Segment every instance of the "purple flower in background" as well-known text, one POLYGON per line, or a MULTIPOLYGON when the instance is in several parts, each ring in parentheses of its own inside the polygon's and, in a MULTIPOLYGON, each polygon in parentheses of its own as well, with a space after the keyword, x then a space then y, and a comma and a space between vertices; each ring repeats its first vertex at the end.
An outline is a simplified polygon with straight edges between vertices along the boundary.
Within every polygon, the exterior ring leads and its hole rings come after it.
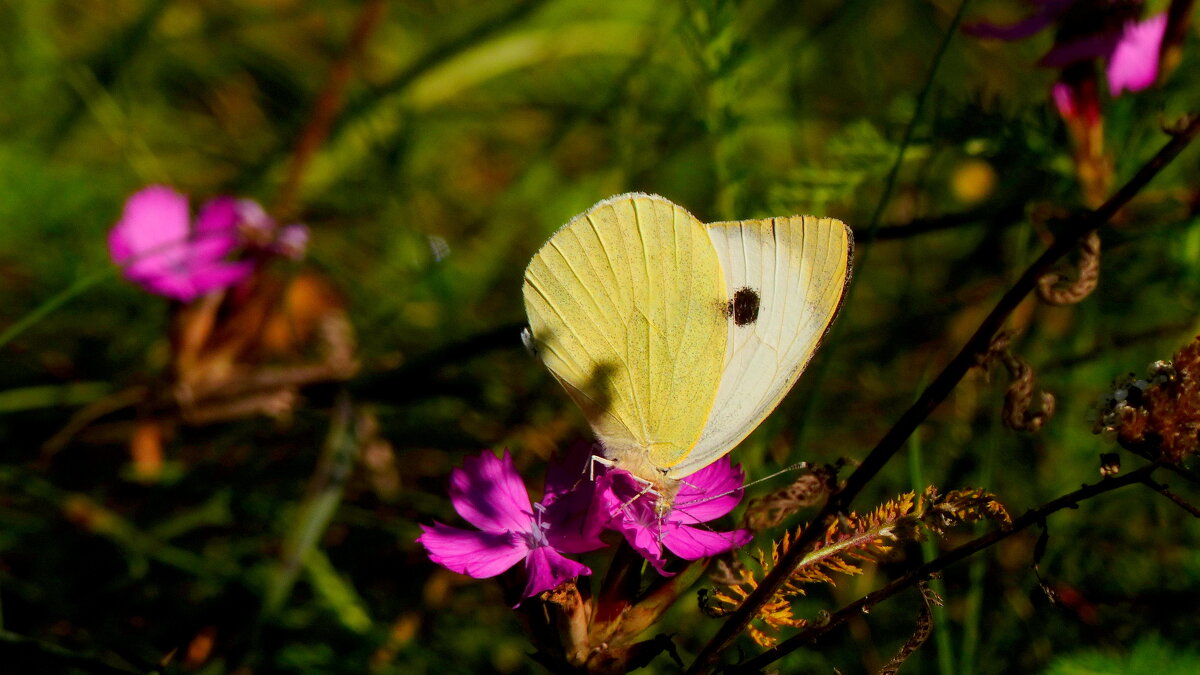
POLYGON ((122 217, 109 233, 109 249, 114 262, 122 267, 125 277, 152 293, 187 302, 212 291, 232 286, 250 275, 256 264, 254 260, 232 261, 227 257, 237 248, 268 255, 278 255, 294 259, 302 258, 308 242, 308 229, 299 223, 280 228, 260 205, 251 200, 218 197, 206 202, 193 222, 190 217, 187 197, 166 186, 152 185, 133 194, 126 202, 122 217))
MULTIPOLYGON (((1138 19, 1142 3, 1097 3, 1091 0, 1028 0, 1036 9, 1028 18, 1015 24, 1006 26, 984 23, 965 26, 964 31, 978 37, 1010 41, 1029 37, 1053 24, 1058 26, 1054 47, 1040 59, 1039 65, 1064 70, 1076 65, 1099 59, 1104 59, 1109 93, 1114 98, 1126 91, 1135 92, 1147 88, 1157 79, 1162 41, 1167 27, 1167 14, 1158 14, 1145 20, 1138 19)), ((1055 101, 1064 117, 1068 115, 1063 106, 1065 92, 1060 91, 1055 94, 1055 101)))
POLYGON ((109 233, 108 244, 113 261, 122 267, 124 276, 152 293, 184 301, 189 301, 214 290, 228 287, 246 278, 253 270, 253 262, 230 262, 225 258, 239 243, 237 205, 233 198, 219 197, 206 203, 193 223, 190 218, 187 197, 165 186, 153 185, 139 191, 127 199, 122 217, 109 233))
POLYGON ((1162 13, 1140 22, 1132 22, 1125 25, 1119 39, 1108 53, 1107 76, 1110 94, 1117 97, 1125 90, 1132 92, 1140 91, 1152 85, 1158 76, 1161 48, 1167 25, 1167 15, 1162 13))
POLYGON ((301 224, 292 224, 281 228, 256 201, 246 199, 236 200, 235 208, 239 219, 239 229, 241 234, 251 246, 267 252, 296 260, 303 258, 309 238, 308 228, 301 224))
POLYGON ((598 481, 598 497, 610 516, 609 527, 622 533, 628 542, 662 574, 667 575, 664 548, 683 559, 692 560, 720 554, 748 543, 753 537, 746 529, 719 533, 697 525, 720 517, 730 512, 742 498, 744 477, 740 467, 734 467, 727 455, 683 479, 669 510, 665 515, 659 513, 656 495, 645 492, 645 485, 626 471, 609 469, 598 481))
POLYGON ((587 515, 591 500, 590 482, 580 484, 581 490, 572 490, 570 483, 561 483, 570 472, 548 472, 545 504, 532 504, 508 452, 500 459, 489 450, 474 458, 466 458, 463 469, 455 469, 451 475, 450 499, 456 511, 479 531, 459 529, 435 522, 432 526, 421 525, 423 533, 417 540, 426 548, 431 560, 453 571, 477 578, 486 578, 498 575, 524 560, 528 581, 520 598, 532 597, 575 577, 592 573, 588 567, 565 557, 561 553, 579 553, 601 548, 605 545, 597 536, 599 528, 587 515))

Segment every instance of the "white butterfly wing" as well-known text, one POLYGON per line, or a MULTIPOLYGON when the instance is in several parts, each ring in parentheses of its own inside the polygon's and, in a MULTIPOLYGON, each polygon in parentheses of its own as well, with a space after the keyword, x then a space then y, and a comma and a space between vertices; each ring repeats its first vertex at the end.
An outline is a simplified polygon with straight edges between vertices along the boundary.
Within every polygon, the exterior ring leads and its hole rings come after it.
POLYGON ((696 445, 684 460, 672 467, 671 477, 682 478, 723 456, 745 438, 779 403, 807 365, 841 305, 849 277, 852 246, 852 232, 839 220, 806 216, 714 223, 706 226, 722 267, 730 301, 725 364, 715 403, 696 445))

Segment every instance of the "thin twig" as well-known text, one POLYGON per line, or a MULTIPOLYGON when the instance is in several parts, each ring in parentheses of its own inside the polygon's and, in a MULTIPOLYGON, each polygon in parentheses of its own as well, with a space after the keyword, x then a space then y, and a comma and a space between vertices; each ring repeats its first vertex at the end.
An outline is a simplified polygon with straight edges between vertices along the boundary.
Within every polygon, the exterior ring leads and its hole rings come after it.
POLYGON ((1083 485, 1080 489, 1062 496, 1031 510, 1014 520, 1010 528, 989 532, 913 570, 843 608, 818 625, 814 625, 768 650, 732 668, 730 672, 758 672, 770 663, 816 639, 830 630, 863 613, 901 591, 926 579, 948 567, 1029 527, 1044 521, 1047 516, 1065 508, 1075 508, 1082 501, 1126 486, 1145 482, 1160 465, 1150 464, 1122 476, 1104 479, 1092 485, 1083 485))
POLYGON ((98 674, 127 675, 146 672, 141 669, 112 665, 106 660, 93 655, 70 650, 55 644, 34 639, 6 631, 0 631, 0 659, 9 667, 17 669, 28 668, 33 669, 25 672, 85 672, 98 674))
POLYGON ((1200 476, 1194 471, 1180 465, 1172 464, 1168 464, 1164 467, 1191 482, 1197 485, 1200 485, 1200 476))
POLYGON ((1167 485, 1161 484, 1153 480, 1148 475, 1143 482, 1150 488, 1159 493, 1196 518, 1200 518, 1200 509, 1188 502, 1178 495, 1168 489, 1167 485))
POLYGON ((693 662, 689 672, 706 672, 790 575, 818 535, 825 530, 825 523, 848 508, 853 499, 902 447, 909 436, 945 398, 987 350, 993 338, 1012 312, 1056 261, 1075 247, 1084 236, 1106 223, 1188 145, 1200 131, 1200 114, 1187 117, 1173 134, 1171 140, 1107 201, 1097 209, 1068 222, 1060 235, 1008 290, 959 352, 869 453, 839 492, 835 493, 767 576, 736 612, 732 613, 693 662))
MULTIPOLYGON (((922 115, 929 94, 932 89, 943 58, 953 37, 957 32, 969 0, 962 0, 933 57, 923 85, 918 94, 913 112, 906 126, 891 167, 885 179, 883 190, 876 204, 875 209, 864 231, 856 234, 857 248, 854 265, 858 270, 867 269, 867 262, 879 236, 880 225, 895 186, 908 147, 922 115)), ((834 324, 825 341, 829 346, 809 380, 811 391, 820 392, 832 362, 831 354, 835 351, 845 324, 845 322, 834 324)), ((815 407, 816 396, 808 396, 798 414, 798 425, 802 442, 804 431, 815 407)), ((858 284, 851 283, 847 289, 843 302, 844 306, 851 306, 858 284)))
POLYGON ((1023 222, 1024 214, 1020 205, 1013 204, 994 208, 985 207, 960 212, 915 218, 903 224, 880 225, 874 233, 866 232, 855 235, 855 243, 860 244, 873 241, 898 241, 917 236, 970 226, 985 225, 998 228, 1023 222))
POLYGON ((354 63, 360 58, 368 38, 383 17, 387 0, 367 0, 363 5, 344 51, 339 59, 333 66, 317 99, 310 117, 296 143, 286 178, 277 198, 275 208, 276 214, 282 221, 291 218, 301 180, 313 156, 328 136, 334 120, 342 105, 345 90, 349 82, 354 63))
MULTIPOLYGON (((1200 474, 1179 464, 1168 462, 1163 465, 1164 468, 1173 472, 1196 485, 1200 485, 1200 474)), ((1153 462, 1158 461, 1159 458, 1153 453, 1135 446, 1131 445, 1127 447, 1121 446, 1126 450, 1147 460, 1153 462)))

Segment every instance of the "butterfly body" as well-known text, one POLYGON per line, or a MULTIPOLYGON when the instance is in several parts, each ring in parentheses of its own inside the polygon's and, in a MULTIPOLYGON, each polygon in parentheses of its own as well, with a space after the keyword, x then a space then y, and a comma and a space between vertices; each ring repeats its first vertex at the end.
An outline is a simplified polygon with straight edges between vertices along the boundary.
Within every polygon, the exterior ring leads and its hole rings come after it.
POLYGON ((568 222, 535 255, 525 273, 524 293, 531 342, 546 365, 584 412, 612 464, 633 474, 668 502, 682 479, 730 451, 779 403, 805 366, 840 305, 849 272, 850 232, 839 220, 797 217, 704 224, 681 207, 659 196, 631 193, 606 199, 568 222))

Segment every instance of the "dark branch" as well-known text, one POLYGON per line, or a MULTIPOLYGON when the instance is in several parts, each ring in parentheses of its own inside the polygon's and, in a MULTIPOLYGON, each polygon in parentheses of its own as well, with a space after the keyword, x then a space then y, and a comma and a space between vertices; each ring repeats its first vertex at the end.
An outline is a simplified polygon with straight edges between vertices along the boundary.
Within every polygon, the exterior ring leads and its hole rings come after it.
POLYGON ((730 672, 758 672, 767 665, 823 635, 827 632, 903 590, 924 580, 952 565, 1029 527, 1044 521, 1046 517, 1064 508, 1075 508, 1080 502, 1119 488, 1148 481, 1159 465, 1150 464, 1122 476, 1104 479, 1094 485, 1084 485, 1080 489, 1062 496, 1027 512, 1015 520, 1009 529, 992 531, 929 562, 894 580, 885 586, 848 605, 830 616, 829 620, 813 626, 782 642, 776 646, 734 667, 730 672))
POLYGON ((368 38, 383 17, 387 0, 367 0, 363 5, 348 42, 340 58, 333 66, 317 99, 308 121, 296 143, 284 183, 277 198, 276 207, 277 217, 283 220, 290 219, 304 174, 312 158, 328 136, 335 118, 342 106, 345 90, 350 80, 354 63, 361 56, 368 38))
POLYGON ((1159 493, 1196 518, 1200 518, 1200 509, 1188 502, 1178 495, 1168 489, 1168 486, 1158 483, 1147 476, 1144 482, 1147 486, 1159 493))
POLYGON ((987 224, 994 227, 1001 227, 1021 222, 1024 218, 1023 204, 1014 203, 995 207, 983 207, 962 212, 917 218, 901 225, 880 226, 873 235, 869 231, 856 235, 856 244, 868 241, 895 241, 925 234, 959 228, 965 226, 987 224))
POLYGON ((1200 115, 1192 115, 1172 133, 1172 139, 1107 201, 1094 211, 1084 213, 1066 224, 1060 235, 1035 262, 1031 264, 1002 298, 959 352, 870 452, 839 492, 835 493, 753 593, 722 625, 696 658, 688 672, 706 672, 745 629, 749 622, 787 579, 831 518, 846 510, 854 498, 903 446, 909 436, 945 398, 987 350, 994 336, 1002 327, 1012 312, 1056 262, 1079 244, 1082 238, 1106 223, 1166 166, 1187 147, 1200 131, 1200 115))
POLYGON ((37 640, 6 631, 0 630, 0 662, 5 664, 6 672, 65 672, 78 670, 103 675, 127 675, 146 671, 112 665, 106 661, 89 654, 72 651, 54 644, 37 640), (8 667, 15 670, 7 671, 8 667))
POLYGON ((1164 467, 1189 481, 1197 485, 1200 485, 1200 476, 1194 471, 1180 465, 1172 464, 1168 464, 1164 467))

